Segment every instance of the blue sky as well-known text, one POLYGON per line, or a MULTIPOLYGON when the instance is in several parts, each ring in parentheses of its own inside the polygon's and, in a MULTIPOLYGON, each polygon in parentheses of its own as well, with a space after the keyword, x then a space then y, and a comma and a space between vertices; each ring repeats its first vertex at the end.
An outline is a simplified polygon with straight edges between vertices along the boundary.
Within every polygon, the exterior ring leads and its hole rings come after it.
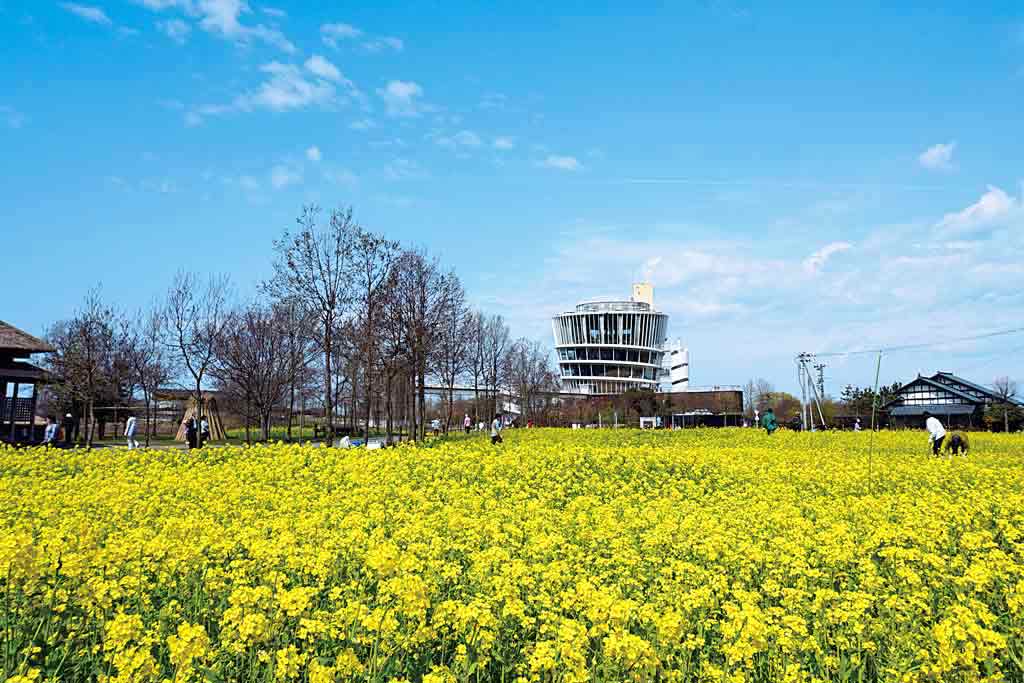
MULTIPOLYGON (((691 348, 694 384, 739 384, 758 374, 792 390, 794 354, 934 341, 1019 326, 1024 322, 1024 8, 1018 3, 854 3, 681 2, 665 3, 312 3, 227 0, 88 0, 65 2, 0 0, 0 142, 5 166, 1 188, 5 283, 19 283, 3 304, 2 318, 36 333, 74 311, 86 289, 100 282, 107 297, 132 310, 160 294, 178 269, 228 272, 244 297, 270 272, 271 245, 307 201, 330 207, 352 205, 364 226, 430 249, 458 270, 474 303, 508 318, 515 334, 550 339, 549 317, 585 297, 628 293, 631 279, 647 276, 656 286, 656 303, 672 315, 672 332, 691 348)), ((907 380, 919 371, 956 370, 985 383, 1001 373, 1024 379, 1024 334, 885 357, 882 381, 907 380)), ((830 387, 874 379, 866 358, 835 359, 827 372, 830 387)))

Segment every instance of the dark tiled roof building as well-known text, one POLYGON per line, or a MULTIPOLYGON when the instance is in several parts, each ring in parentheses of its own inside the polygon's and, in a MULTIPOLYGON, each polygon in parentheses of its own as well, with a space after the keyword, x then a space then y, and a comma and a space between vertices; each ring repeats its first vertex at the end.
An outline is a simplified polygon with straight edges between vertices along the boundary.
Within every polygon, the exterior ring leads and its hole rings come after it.
MULTIPOLYGON (((991 389, 969 381, 947 372, 938 372, 930 377, 920 376, 901 387, 894 398, 885 406, 893 423, 900 426, 923 425, 923 413, 928 412, 940 418, 949 426, 959 426, 972 427, 981 426, 985 407, 1001 403, 1003 399, 998 393, 991 389)), ((1019 400, 1011 399, 1011 403, 1020 404, 1019 400)))

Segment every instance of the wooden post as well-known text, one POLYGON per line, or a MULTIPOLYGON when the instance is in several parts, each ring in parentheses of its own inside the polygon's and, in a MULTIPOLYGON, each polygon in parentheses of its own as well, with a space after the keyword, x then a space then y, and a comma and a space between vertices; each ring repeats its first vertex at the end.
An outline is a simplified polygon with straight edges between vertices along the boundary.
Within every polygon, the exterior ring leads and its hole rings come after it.
POLYGON ((15 381, 13 385, 13 392, 10 401, 9 411, 10 423, 10 428, 9 432, 10 440, 13 443, 16 437, 16 411, 19 389, 19 382, 15 381))
POLYGON ((32 388, 29 434, 28 441, 30 443, 34 443, 34 434, 35 424, 34 422, 37 405, 38 392, 37 389, 37 384, 33 383, 32 388))

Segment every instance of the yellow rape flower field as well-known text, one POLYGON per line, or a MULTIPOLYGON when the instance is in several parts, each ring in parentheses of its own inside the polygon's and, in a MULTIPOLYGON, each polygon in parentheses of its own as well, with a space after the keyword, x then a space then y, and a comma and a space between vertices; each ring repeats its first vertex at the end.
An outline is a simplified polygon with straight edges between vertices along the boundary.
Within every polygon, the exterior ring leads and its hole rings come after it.
POLYGON ((443 682, 459 681, 1022 681, 1024 669, 1024 436, 972 434, 970 458, 931 459, 924 432, 880 433, 869 464, 869 433, 776 433, 737 429, 650 432, 510 430, 503 446, 493 448, 485 437, 367 452, 288 445, 205 449, 201 452, 0 450, 0 569, 3 573, 1 661, 8 681, 296 681, 443 682))

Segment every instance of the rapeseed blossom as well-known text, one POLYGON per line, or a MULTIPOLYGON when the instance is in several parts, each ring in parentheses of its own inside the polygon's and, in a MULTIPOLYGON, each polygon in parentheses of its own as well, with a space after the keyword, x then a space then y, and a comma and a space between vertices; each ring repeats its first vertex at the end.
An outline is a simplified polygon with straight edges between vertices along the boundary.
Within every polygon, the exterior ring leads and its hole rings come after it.
POLYGON ((675 432, 515 430, 498 449, 482 438, 374 451, 345 451, 294 444, 201 449, 197 452, 0 450, 0 573, 3 577, 2 672, 7 681, 191 682, 196 681, 406 682, 673 681, 822 683, 826 681, 1024 681, 1024 437, 977 434, 970 458, 936 459, 925 454, 919 433, 877 433, 872 455, 868 433, 764 434, 757 430, 725 429, 675 432))

